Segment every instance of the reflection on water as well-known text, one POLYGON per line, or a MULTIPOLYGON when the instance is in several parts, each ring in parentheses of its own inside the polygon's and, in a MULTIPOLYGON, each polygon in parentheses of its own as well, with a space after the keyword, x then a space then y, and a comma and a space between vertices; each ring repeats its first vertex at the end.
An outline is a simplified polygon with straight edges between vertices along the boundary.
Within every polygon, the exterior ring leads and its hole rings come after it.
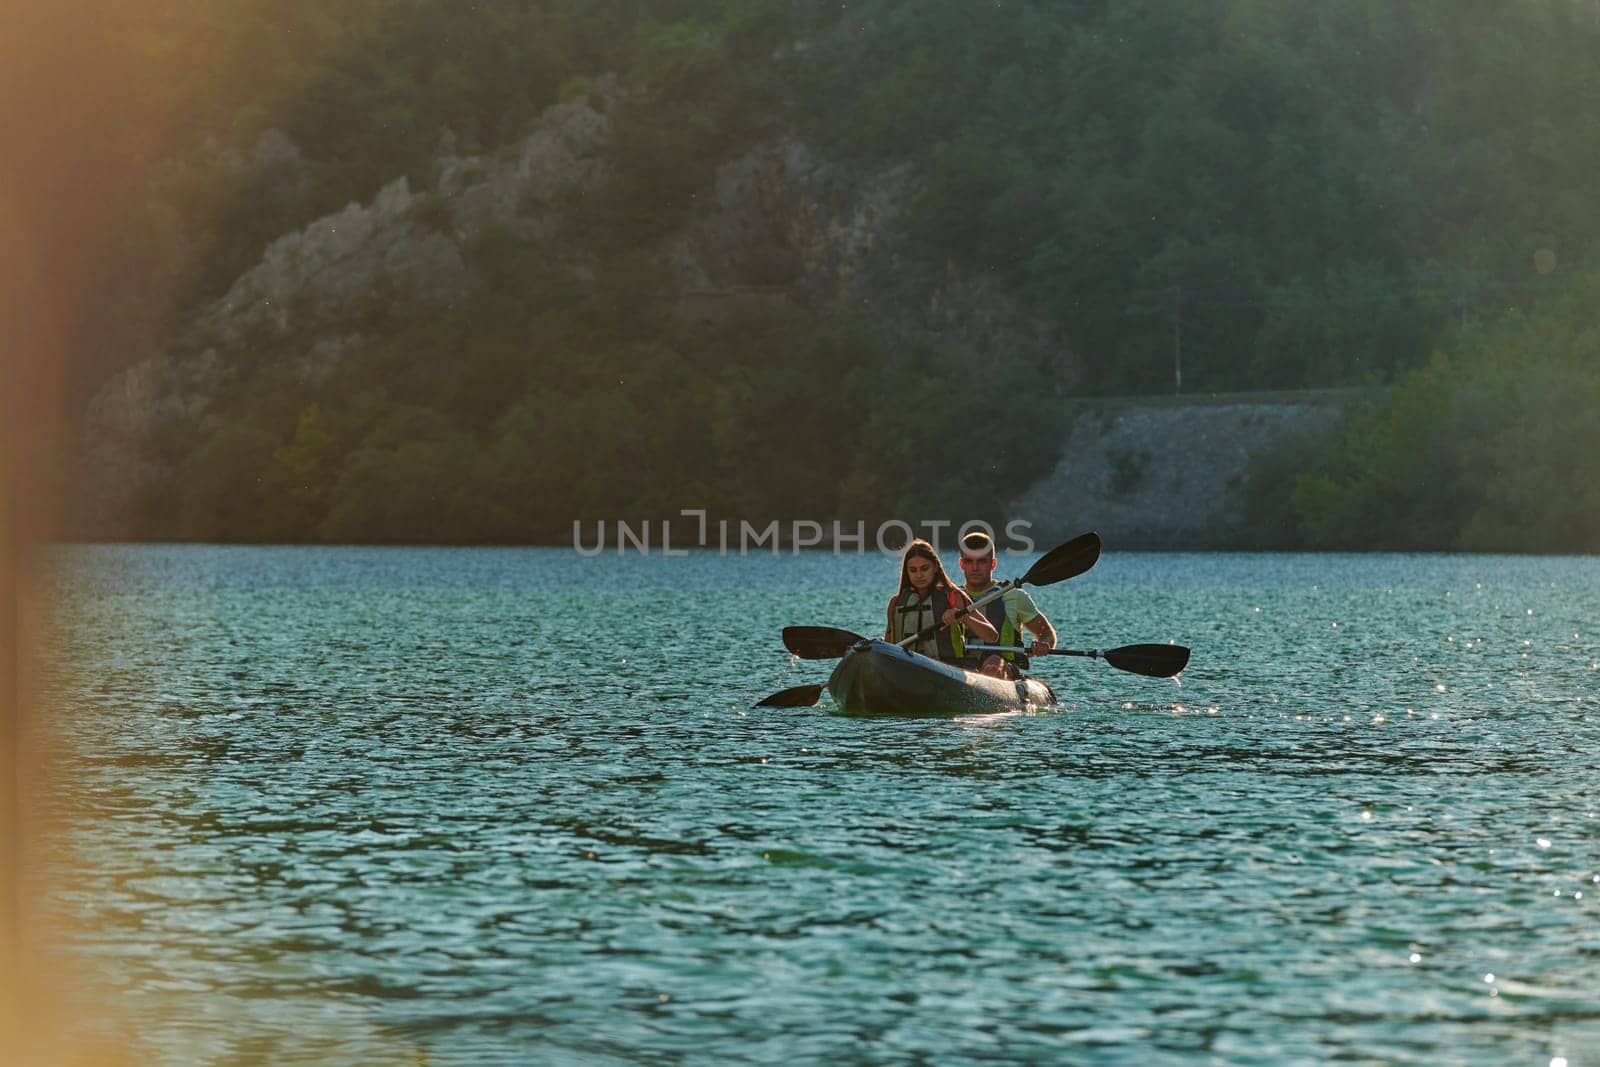
POLYGON ((1600 1063, 1600 735, 1596 715, 1600 560, 1466 557, 1106 555, 1092 573, 1036 594, 1072 648, 1174 640, 1195 649, 1182 689, 1085 660, 1048 663, 1064 711, 966 720, 857 720, 748 706, 771 690, 825 679, 827 665, 792 660, 777 639, 788 622, 871 629, 896 571, 877 557, 579 559, 567 551, 142 548, 63 551, 59 648, 80 670, 54 672, 55 729, 71 746, 65 775, 41 802, 68 823, 54 903, 82 932, 69 948, 105 978, 112 1004, 148 1059, 488 1062, 862 1059, 946 1064, 980 1059, 1225 1061, 1600 1063))

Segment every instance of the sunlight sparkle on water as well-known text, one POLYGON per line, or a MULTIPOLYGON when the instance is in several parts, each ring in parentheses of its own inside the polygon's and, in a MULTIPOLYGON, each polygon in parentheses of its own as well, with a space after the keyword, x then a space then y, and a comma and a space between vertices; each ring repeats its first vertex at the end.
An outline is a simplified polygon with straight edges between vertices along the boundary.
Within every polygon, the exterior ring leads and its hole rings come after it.
MULTIPOLYGON (((804 587, 817 620, 866 619, 883 577, 874 560, 690 558, 677 570, 613 556, 578 582, 567 549, 484 553, 140 546, 111 553, 134 569, 110 588, 97 568, 62 606, 98 670, 52 695, 75 748, 74 877, 95 894, 93 962, 115 957, 119 988, 178 986, 186 1019, 151 997, 130 997, 130 1027, 162 1037, 150 1063, 199 1047, 226 1061, 275 1044, 285 1061, 339 1054, 285 1035, 305 998, 299 971, 393 992, 369 1004, 376 1029, 415 1036, 416 1059, 536 1062, 606 1039, 619 1058, 665 1059, 691 1046, 720 1062, 787 1033, 807 1033, 808 1059, 850 1059, 861 1035, 885 1033, 885 1058, 910 1058, 937 1037, 953 1064, 1030 1050, 1046 1031, 1102 1035, 1087 1057, 1193 1065, 1246 1046, 1263 1062, 1380 1058, 1413 1067, 1442 1062, 1559 1063, 1589 1035, 1600 968, 1591 951, 1600 896, 1600 763, 1600 641, 1564 629, 1600 602, 1600 559, 1497 559, 1494 598, 1437 604, 1446 588, 1471 590, 1478 558, 1143 556, 1124 574, 1104 561, 1090 591, 1120 640, 1175 638, 1209 647, 1193 705, 1171 700, 1162 722, 1160 680, 1060 669, 1070 713, 987 721, 979 738, 960 719, 871 722, 814 712, 762 717, 733 698, 826 678, 823 665, 743 640, 743 631, 776 633, 796 610, 784 591, 804 587), (578 590, 636 646, 625 667, 552 658, 522 625, 560 611, 578 590), (638 604, 666 601, 695 618, 730 606, 742 624, 653 641, 638 604), (1258 980, 1121 980, 1128 959, 1191 960, 1196 975, 1272 974, 1273 1011, 1263 1011, 1258 980), (948 1018, 929 1035, 902 1026, 907 978, 925 1003, 982 1005, 983 1028, 948 1018), (687 698, 704 667, 681 653, 690 641, 725 651, 730 687, 687 698), (1308 656, 1316 613, 1336 604, 1357 637, 1308 656), (1202 852, 1174 816, 1211 796, 1221 830, 1202 852), (987 905, 958 921, 903 917, 980 887, 987 905), (1114 996, 1039 996, 1062 985, 1062 944, 1073 945, 1071 967, 1114 996), (1560 856, 1530 857, 1514 836, 1541 822, 1565 837, 1560 856), (1514 966, 1510 995, 1477 971, 1492 1006, 1473 1001, 1472 963, 1514 966), (781 982, 751 982, 751 946, 784 954, 781 982), (1182 872, 1184 907, 1163 891, 1103 892, 1182 872), (264 1021, 230 1017, 234 991, 261 990, 264 1021), (282 973, 284 923, 306 926, 289 977, 282 973), (1079 834, 1121 846, 1057 852, 1079 834), (939 826, 935 851, 900 822, 939 826), (1242 624, 1231 613, 1253 598, 1264 621, 1242 624), (1555 595, 1523 590, 1552 573, 1564 579, 1555 595), (1338 572, 1338 583, 1309 596, 1310 576, 1338 572), (1468 657, 1429 648, 1441 629, 1468 657), (300 712, 295 736, 268 709, 300 712), (1357 707, 1384 736, 1351 729, 1357 707), (1168 780, 1170 790, 1128 789, 1137 780, 1168 780), (967 950, 1000 966, 964 967, 967 950), (1520 594, 1534 619, 1504 606, 1520 594), (928 965, 884 966, 893 953, 928 965)), ((358 1048, 348 1059, 385 1063, 387 1050, 358 1048)))

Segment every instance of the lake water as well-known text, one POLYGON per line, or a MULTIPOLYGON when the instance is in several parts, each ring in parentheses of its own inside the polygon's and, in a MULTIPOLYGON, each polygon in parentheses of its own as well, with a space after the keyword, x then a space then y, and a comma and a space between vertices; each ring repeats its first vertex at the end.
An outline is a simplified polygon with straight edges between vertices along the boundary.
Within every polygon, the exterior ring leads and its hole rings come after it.
POLYGON ((167 547, 70 548, 59 553, 52 729, 68 752, 40 807, 64 822, 50 903, 73 923, 58 949, 93 973, 83 1010, 149 1062, 389 1063, 1014 1062, 1600 1064, 1600 560, 1589 558, 1106 553, 1090 574, 1034 592, 1068 648, 1173 640, 1195 650, 1180 685, 1061 657, 1040 668, 1064 700, 1060 711, 948 720, 863 720, 749 706, 778 688, 825 680, 828 664, 791 661, 777 635, 790 622, 875 630, 897 570, 881 556, 579 558, 571 551, 167 547))

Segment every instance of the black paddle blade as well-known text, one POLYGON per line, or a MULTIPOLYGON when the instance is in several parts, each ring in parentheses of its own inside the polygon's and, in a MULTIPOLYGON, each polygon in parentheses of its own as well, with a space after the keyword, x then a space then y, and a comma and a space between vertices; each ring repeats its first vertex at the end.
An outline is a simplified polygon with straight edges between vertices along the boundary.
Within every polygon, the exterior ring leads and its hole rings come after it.
POLYGON ((1102 658, 1113 667, 1128 672, 1153 677, 1172 677, 1180 673, 1186 666, 1190 657, 1190 650, 1182 646, 1162 644, 1135 644, 1101 652, 1102 658))
POLYGON ((1050 585, 1083 574, 1094 566, 1100 556, 1101 544, 1097 534, 1090 531, 1049 551, 1032 566, 1020 580, 1020 584, 1031 584, 1037 586, 1050 585))
POLYGON ((866 639, 859 635, 838 628, 822 626, 788 626, 782 630, 783 643, 790 652, 799 658, 812 660, 842 657, 851 647, 866 639))
POLYGON ((754 707, 792 708, 813 706, 819 701, 824 685, 806 685, 787 689, 774 693, 755 704, 754 707))

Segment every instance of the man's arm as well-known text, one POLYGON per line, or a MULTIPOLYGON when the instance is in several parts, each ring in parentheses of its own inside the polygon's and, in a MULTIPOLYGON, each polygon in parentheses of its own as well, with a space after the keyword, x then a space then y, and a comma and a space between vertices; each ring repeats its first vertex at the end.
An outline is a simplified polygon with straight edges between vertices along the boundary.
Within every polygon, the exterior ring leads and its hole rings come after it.
POLYGON ((1029 647, 1030 655, 1040 655, 1044 652, 1055 647, 1057 640, 1057 633, 1046 617, 1041 613, 1023 623, 1025 628, 1034 634, 1036 639, 1029 647))
POLYGON ((1016 615, 1023 628, 1032 633, 1036 639, 1027 647, 1030 655, 1038 655, 1056 646, 1057 634, 1053 626, 1038 608, 1031 596, 1021 590, 1014 590, 1016 615))

